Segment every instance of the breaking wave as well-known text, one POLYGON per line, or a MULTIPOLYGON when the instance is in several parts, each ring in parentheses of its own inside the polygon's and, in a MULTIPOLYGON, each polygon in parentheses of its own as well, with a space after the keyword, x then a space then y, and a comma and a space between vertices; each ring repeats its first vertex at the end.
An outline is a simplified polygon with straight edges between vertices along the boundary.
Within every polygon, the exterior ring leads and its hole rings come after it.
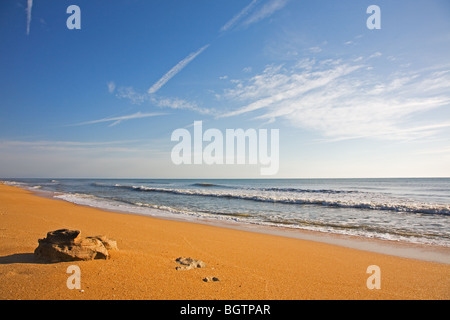
POLYGON ((197 189, 184 189, 162 188, 142 186, 134 186, 120 185, 116 184, 114 187, 127 189, 142 192, 168 193, 180 195, 210 197, 244 200, 297 205, 312 205, 341 208, 350 208, 374 210, 384 210, 407 213, 446 215, 450 215, 450 205, 442 205, 421 203, 405 202, 398 202, 382 203, 375 201, 363 201, 355 199, 348 200, 334 199, 325 199, 327 194, 349 193, 349 191, 333 190, 314 190, 300 191, 301 189, 292 189, 297 191, 291 191, 290 188, 258 188, 259 193, 249 193, 249 189, 241 189, 237 192, 216 191, 197 189), (326 195, 322 198, 301 197, 301 194, 307 194, 310 193, 326 195), (277 194, 271 194, 266 191, 284 191, 277 194), (300 195, 294 196, 285 192, 295 192, 300 195))

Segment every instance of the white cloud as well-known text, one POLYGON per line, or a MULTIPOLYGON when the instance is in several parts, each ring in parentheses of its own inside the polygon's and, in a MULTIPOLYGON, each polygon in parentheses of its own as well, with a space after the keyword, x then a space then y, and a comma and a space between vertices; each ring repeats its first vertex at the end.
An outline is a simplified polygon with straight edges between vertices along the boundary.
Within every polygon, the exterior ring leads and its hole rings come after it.
POLYGON ((369 57, 368 59, 376 58, 382 56, 382 53, 380 52, 376 52, 370 56, 369 57))
POLYGON ((312 90, 323 87, 332 81, 356 70, 361 66, 340 65, 332 69, 321 71, 293 73, 287 70, 283 70, 281 66, 270 66, 265 69, 263 74, 255 76, 249 81, 252 83, 246 86, 242 86, 227 91, 227 95, 242 100, 256 97, 255 101, 239 109, 223 115, 225 117, 238 115, 268 107, 286 100, 295 99, 312 90))
POLYGON ((282 9, 287 4, 289 0, 269 0, 263 5, 256 9, 257 5, 260 0, 253 0, 237 14, 224 25, 221 27, 220 31, 224 32, 229 30, 240 24, 240 25, 247 26, 251 25, 271 16, 277 11, 282 9), (243 20, 246 16, 248 19, 243 20))
POLYGON ((129 100, 134 104, 141 104, 149 98, 149 95, 144 93, 144 94, 137 92, 136 91, 133 87, 119 87, 117 90, 116 96, 119 98, 124 98, 129 100))
MULTIPOLYGON (((242 106, 222 114, 222 118, 252 113, 256 119, 273 121, 275 119, 283 119, 293 126, 313 131, 330 140, 336 140, 362 138, 393 139, 418 139, 434 135, 447 126, 432 117, 425 123, 416 116, 450 104, 450 93, 448 89, 450 82, 450 73, 445 70, 421 73, 396 73, 389 75, 375 75, 366 71, 367 65, 337 60, 301 60, 291 66, 281 65, 268 65, 263 72, 247 80, 238 80, 233 87, 225 90, 221 98, 229 99, 231 104, 242 106)), ((371 56, 381 56, 380 52, 371 56)))
POLYGON ((167 164, 168 154, 166 142, 155 139, 142 139, 138 140, 92 141, 62 141, 40 140, 33 141, 9 140, 0 140, 0 177, 61 177, 100 177, 111 178, 112 176, 125 178, 149 176, 153 177, 158 175, 162 178, 171 172, 167 164))
POLYGON ((138 112, 133 114, 124 116, 116 117, 103 118, 103 119, 88 121, 76 124, 73 126, 77 126, 86 125, 100 123, 108 122, 112 122, 113 123, 108 126, 114 126, 122 122, 127 120, 145 118, 157 116, 166 115, 167 114, 161 113, 144 113, 138 112))
POLYGON ((119 98, 124 98, 130 100, 134 104, 140 105, 145 102, 151 103, 153 105, 162 108, 167 108, 181 110, 188 110, 200 113, 201 114, 210 114, 214 113, 214 110, 199 107, 195 102, 191 102, 186 100, 174 97, 161 97, 154 94, 144 93, 140 93, 136 91, 133 87, 118 87, 116 96, 119 98))
POLYGON ((141 140, 122 140, 98 142, 74 141, 55 141, 43 140, 31 141, 9 140, 0 140, 0 149, 31 149, 47 151, 86 151, 93 150, 103 152, 107 151, 128 152, 141 150, 135 146, 131 147, 129 146, 138 144, 142 142, 141 140))
POLYGON ((313 58, 303 58, 305 59, 298 60, 295 65, 294 68, 295 69, 300 69, 311 70, 314 65, 316 64, 316 60, 313 58))
POLYGON ((27 16, 27 34, 28 36, 30 32, 31 18, 32 8, 33 4, 33 0, 27 0, 27 10, 26 8, 27 16))
POLYGON ((319 47, 318 46, 314 47, 309 48, 309 51, 312 53, 319 53, 323 50, 319 47))
POLYGON ((195 52, 194 52, 190 54, 185 58, 179 62, 170 70, 159 80, 151 87, 149 88, 148 93, 153 94, 155 93, 163 86, 173 77, 182 70, 193 60, 199 55, 206 49, 209 47, 209 44, 204 46, 195 52))
POLYGON ((282 9, 288 2, 288 0, 269 0, 268 2, 263 5, 260 9, 255 12, 247 19, 242 23, 245 25, 250 25, 268 17, 272 15, 277 11, 282 9))
POLYGON ((250 4, 249 4, 244 8, 230 20, 224 25, 221 27, 220 31, 223 32, 227 31, 232 28, 245 16, 249 14, 249 13, 257 3, 260 0, 252 0, 250 4))
POLYGON ((112 93, 115 91, 116 86, 114 82, 112 81, 111 81, 107 83, 108 89, 109 92, 112 93))
POLYGON ((388 60, 392 62, 396 61, 399 59, 397 57, 390 55, 392 56, 388 56, 387 59, 388 60))
POLYGON ((183 110, 181 109, 188 110, 189 110, 197 112, 201 114, 210 114, 215 112, 211 109, 200 108, 197 104, 181 99, 177 98, 173 98, 159 97, 151 96, 150 99, 152 103, 159 107, 166 108, 176 109, 183 110))

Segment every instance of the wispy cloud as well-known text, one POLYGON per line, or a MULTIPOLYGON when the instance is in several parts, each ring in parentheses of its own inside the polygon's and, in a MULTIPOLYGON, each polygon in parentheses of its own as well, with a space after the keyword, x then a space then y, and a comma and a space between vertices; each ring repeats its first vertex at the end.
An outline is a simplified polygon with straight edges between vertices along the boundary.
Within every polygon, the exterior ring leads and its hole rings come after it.
POLYGON ((377 52, 373 53, 371 56, 370 55, 368 59, 377 58, 383 55, 382 54, 381 52, 377 52))
POLYGON ((143 139, 129 139, 105 141, 95 140, 91 141, 55 140, 8 140, 0 139, 0 177, 76 177, 99 177, 109 178, 113 176, 119 178, 141 177, 147 174, 153 177, 158 174, 162 179, 167 174, 173 173, 172 168, 167 166, 167 159, 170 159, 170 143, 167 143, 167 139, 162 140, 157 138, 151 139, 147 138, 143 139))
POLYGON ((167 114, 163 113, 144 113, 138 112, 133 114, 124 116, 116 117, 103 118, 103 119, 96 120, 84 122, 72 125, 73 126, 78 126, 94 124, 108 122, 113 122, 108 126, 114 126, 122 122, 123 121, 134 119, 138 119, 151 117, 165 115, 167 114))
POLYGON ((250 4, 249 4, 244 8, 230 20, 224 25, 221 27, 220 31, 223 32, 227 31, 234 27, 241 19, 249 14, 249 13, 255 6, 259 0, 252 0, 250 4))
POLYGON ((206 49, 209 47, 209 44, 202 47, 198 50, 197 51, 190 54, 185 58, 179 62, 160 79, 148 90, 148 93, 153 94, 155 93, 163 86, 172 78, 178 73, 182 70, 192 61, 206 49))
MULTIPOLYGON (((320 61, 310 60, 306 61, 302 60, 289 66, 283 65, 270 65, 261 73, 251 78, 237 81, 220 96, 224 99, 229 99, 231 105, 241 105, 221 115, 224 117, 252 114, 257 119, 272 122, 280 118, 293 126, 313 131, 330 140, 337 140, 361 138, 394 139, 408 140, 428 137, 448 128, 448 123, 443 123, 429 115, 428 122, 418 116, 438 108, 450 105, 450 94, 447 87, 450 82, 450 73, 447 69, 430 72, 402 73, 398 72, 382 76, 367 72, 368 65, 361 63, 361 59, 345 62, 346 61, 328 59, 320 61)), ((382 54, 377 53, 368 58, 378 57, 382 54)))
POLYGON ((128 144, 132 142, 137 142, 141 140, 117 140, 113 141, 95 142, 68 141, 60 141, 56 140, 52 141, 48 140, 26 141, 16 140, 0 140, 0 146, 11 146, 9 147, 17 146, 47 146, 51 145, 55 146, 90 146, 94 147, 107 145, 122 144, 128 144))
POLYGON ((121 98, 128 99, 131 103, 136 104, 141 104, 146 101, 151 97, 148 93, 142 93, 138 92, 132 87, 118 87, 116 91, 116 97, 121 98))
POLYGON ((197 105, 198 104, 181 99, 177 98, 173 98, 157 97, 151 96, 150 98, 153 104, 154 104, 159 107, 164 108, 168 108, 182 110, 189 110, 197 112, 201 114, 212 114, 216 112, 212 109, 202 108, 197 105))
POLYGON ((309 51, 312 53, 318 53, 322 52, 322 48, 321 48, 317 46, 309 48, 309 51))
POLYGON ((180 98, 174 97, 164 97, 158 96, 154 94, 145 93, 141 93, 137 91, 132 87, 119 87, 116 91, 116 96, 119 98, 127 99, 134 104, 140 105, 146 102, 154 106, 162 108, 168 108, 178 110, 188 110, 200 113, 201 114, 211 114, 216 112, 212 109, 202 108, 198 106, 195 102, 188 101, 180 98))
POLYGON ((111 81, 107 83, 108 90, 111 94, 112 93, 115 91, 116 87, 115 83, 112 81, 111 81))
MULTIPOLYGON (((157 107, 166 108, 190 110, 204 114, 209 114, 211 110, 198 107, 197 104, 178 98, 173 98, 157 97, 156 92, 178 73, 182 70, 192 61, 205 50, 209 47, 209 44, 202 47, 197 51, 192 53, 179 62, 152 86, 148 90, 146 93, 138 92, 132 87, 120 87, 116 89, 116 86, 114 82, 108 83, 108 89, 110 93, 116 92, 116 96, 119 98, 124 98, 129 100, 134 104, 141 104, 145 102, 149 102, 157 107)), ((104 122, 109 120, 107 119, 103 119, 95 121, 99 122, 104 122)), ((119 120, 111 125, 114 125, 121 122, 119 120)))
POLYGON ((121 140, 97 142, 81 141, 57 141, 43 140, 31 141, 9 140, 0 140, 0 149, 30 149, 46 151, 85 151, 108 152, 133 152, 142 151, 142 142, 148 143, 148 141, 136 140, 121 140))
POLYGON ((164 149, 161 149, 160 141, 156 140, 149 141, 148 139, 140 140, 133 140, 96 141, 74 141, 42 140, 31 141, 15 140, 0 140, 0 150, 8 152, 10 154, 16 154, 23 156, 23 152, 32 151, 34 155, 38 155, 35 152, 37 151, 46 156, 50 156, 57 161, 63 154, 67 154, 79 156, 81 152, 91 157, 98 154, 104 155, 108 153, 119 153, 124 155, 129 154, 152 154, 152 156, 165 153, 164 149))
POLYGON ((258 9, 258 4, 264 1, 258 0, 253 0, 237 14, 224 25, 221 27, 220 31, 223 32, 230 30, 240 25, 243 26, 248 26, 269 17, 277 11, 283 8, 287 4, 289 0, 268 0, 262 5, 258 9))
POLYGON ((263 5, 260 9, 255 12, 247 19, 242 23, 245 25, 250 25, 268 17, 269 17, 277 11, 283 8, 287 4, 289 0, 269 0, 268 2, 263 5))
POLYGON ((31 18, 32 8, 33 4, 33 0, 27 0, 27 10, 26 8, 27 16, 27 34, 28 36, 30 32, 31 18))
POLYGON ((360 68, 362 66, 339 65, 339 66, 325 70, 292 74, 283 70, 281 66, 268 66, 263 73, 254 77, 249 81, 252 83, 246 86, 238 85, 235 89, 227 90, 227 95, 241 99, 255 99, 255 101, 237 110, 224 114, 223 117, 227 117, 234 116, 262 109, 283 101, 297 98, 311 91, 325 86, 336 79, 346 75, 360 68))
MULTIPOLYGON (((180 61, 147 90, 147 93, 139 93, 132 87, 121 87, 117 89, 114 82, 108 83, 108 89, 110 93, 117 92, 116 97, 129 99, 133 104, 140 104, 148 100, 153 104, 159 107, 166 107, 174 109, 179 109, 192 110, 204 114, 211 114, 215 112, 211 109, 199 108, 195 103, 188 102, 184 100, 176 98, 162 98, 155 95, 167 82, 180 72, 190 63, 209 47, 209 43, 196 51, 191 53, 186 57, 180 61)), ((254 9, 261 0, 253 0, 224 25, 220 30, 222 32, 229 30, 242 21, 245 17, 250 16, 242 24, 249 25, 268 17, 285 6, 289 0, 269 0, 256 11, 254 9)), ((246 68, 243 72, 249 72, 251 68, 246 68)), ((101 119, 103 123, 106 119, 101 119)), ((226 79, 225 77, 220 79, 226 79)))

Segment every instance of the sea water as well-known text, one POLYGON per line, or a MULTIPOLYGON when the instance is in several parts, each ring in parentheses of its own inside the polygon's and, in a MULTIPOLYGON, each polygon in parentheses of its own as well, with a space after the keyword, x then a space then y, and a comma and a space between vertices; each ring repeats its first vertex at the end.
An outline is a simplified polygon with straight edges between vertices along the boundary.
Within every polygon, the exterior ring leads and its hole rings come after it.
POLYGON ((54 193, 57 198, 79 204, 106 209, 153 216, 161 216, 208 220, 217 222, 224 221, 235 223, 299 229, 423 244, 431 244, 450 247, 450 178, 426 178, 402 179, 218 179, 211 180, 137 179, 7 179, 6 183, 33 189, 45 190, 54 193))

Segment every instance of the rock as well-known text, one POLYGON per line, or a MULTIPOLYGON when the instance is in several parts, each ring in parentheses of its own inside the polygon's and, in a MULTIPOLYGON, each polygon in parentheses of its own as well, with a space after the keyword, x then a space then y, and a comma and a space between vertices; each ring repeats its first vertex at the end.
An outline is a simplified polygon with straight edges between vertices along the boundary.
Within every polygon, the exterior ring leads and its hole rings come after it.
POLYGON ((90 237, 86 237, 100 240, 103 244, 107 250, 118 250, 117 243, 116 241, 112 239, 108 239, 106 236, 100 235, 101 236, 90 237))
POLYGON ((205 282, 216 282, 220 281, 220 279, 216 277, 205 277, 207 278, 201 279, 205 282))
POLYGON ((77 230, 59 229, 60 230, 51 231, 47 233, 47 241, 54 243, 63 243, 68 242, 75 243, 75 242, 80 239, 77 239, 81 232, 77 230))
POLYGON ((182 267, 176 267, 176 270, 188 270, 198 268, 202 268, 206 267, 206 265, 203 261, 190 258, 178 257, 176 260, 177 263, 182 265, 182 267))
POLYGON ((54 231, 48 232, 46 238, 38 240, 39 244, 34 253, 37 258, 52 262, 89 260, 98 259, 109 259, 108 247, 112 250, 118 250, 116 241, 108 239, 103 236, 90 237, 82 238, 79 236, 81 232, 77 230, 60 229, 54 231))

